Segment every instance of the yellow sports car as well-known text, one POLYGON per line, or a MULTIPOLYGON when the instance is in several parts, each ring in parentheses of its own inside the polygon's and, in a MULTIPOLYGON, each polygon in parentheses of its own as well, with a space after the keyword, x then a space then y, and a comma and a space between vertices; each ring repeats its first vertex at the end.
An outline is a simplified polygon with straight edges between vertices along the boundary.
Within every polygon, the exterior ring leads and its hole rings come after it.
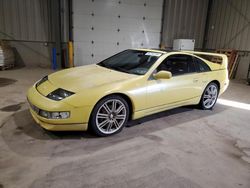
POLYGON ((216 102, 218 96, 224 92, 229 85, 227 66, 227 56, 220 54, 189 51, 169 52, 163 50, 145 49, 130 49, 121 52, 97 64, 90 65, 72 68, 59 71, 43 78, 33 85, 28 91, 27 98, 30 104, 30 111, 36 122, 46 129, 55 131, 78 130, 86 130, 89 128, 96 134, 100 136, 108 136, 120 132, 128 120, 140 118, 155 113, 169 109, 187 105, 199 104, 202 109, 212 109, 216 102), (216 63, 211 61, 221 59, 216 63))

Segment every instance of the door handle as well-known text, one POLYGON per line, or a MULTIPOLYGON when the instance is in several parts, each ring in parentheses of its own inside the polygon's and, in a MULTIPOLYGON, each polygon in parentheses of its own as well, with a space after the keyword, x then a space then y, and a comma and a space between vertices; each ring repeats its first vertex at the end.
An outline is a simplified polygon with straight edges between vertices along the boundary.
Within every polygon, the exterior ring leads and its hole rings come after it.
POLYGON ((200 80, 198 78, 194 78, 193 81, 195 83, 196 83, 200 80))

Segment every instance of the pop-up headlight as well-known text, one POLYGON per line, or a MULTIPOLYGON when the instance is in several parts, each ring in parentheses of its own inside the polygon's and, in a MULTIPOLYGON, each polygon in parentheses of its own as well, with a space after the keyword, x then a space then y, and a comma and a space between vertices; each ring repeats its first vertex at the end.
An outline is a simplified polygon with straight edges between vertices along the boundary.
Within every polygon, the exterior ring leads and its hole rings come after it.
POLYGON ((37 87, 43 83, 48 80, 48 76, 46 76, 41 79, 36 83, 36 87, 37 87))
POLYGON ((74 94, 73 92, 69 91, 59 88, 47 95, 48 98, 56 101, 59 101, 70 96, 74 94))

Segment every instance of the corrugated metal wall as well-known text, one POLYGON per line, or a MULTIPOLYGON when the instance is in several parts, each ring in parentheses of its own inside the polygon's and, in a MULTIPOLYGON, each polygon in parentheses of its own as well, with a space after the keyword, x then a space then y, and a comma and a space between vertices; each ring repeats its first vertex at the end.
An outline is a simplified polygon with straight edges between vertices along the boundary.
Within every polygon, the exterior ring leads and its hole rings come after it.
MULTIPOLYGON (((55 19, 53 19, 53 14, 54 4, 52 0, 0 0, 0 39, 8 40, 14 49, 16 53, 16 64, 25 64, 28 66, 39 66, 46 67, 50 66, 51 62, 51 49, 55 43, 55 37, 57 33, 55 33, 55 19)), ((68 27, 67 22, 68 17, 67 0, 60 0, 61 6, 61 18, 62 42, 66 42, 68 37, 68 27)))
POLYGON ((240 59, 236 75, 236 79, 246 79, 247 75, 247 72, 250 60, 250 26, 250 0, 213 0, 212 5, 211 11, 211 15, 209 19, 209 23, 208 32, 206 38, 207 40, 205 48, 210 49, 234 49, 242 51, 247 51, 249 52, 240 53, 240 59))
POLYGON ((163 19, 162 43, 165 47, 172 47, 174 39, 195 39, 195 48, 201 48, 202 46, 203 39, 206 19, 208 3, 208 0, 165 0, 165 7, 163 19))
POLYGON ((250 51, 250 0, 214 0, 212 6, 207 38, 207 43, 206 48, 210 49, 223 48, 231 48, 246 51, 250 51))
POLYGON ((51 19, 51 0, 0 0, 0 38, 16 40, 37 41, 53 41, 53 33, 51 19))

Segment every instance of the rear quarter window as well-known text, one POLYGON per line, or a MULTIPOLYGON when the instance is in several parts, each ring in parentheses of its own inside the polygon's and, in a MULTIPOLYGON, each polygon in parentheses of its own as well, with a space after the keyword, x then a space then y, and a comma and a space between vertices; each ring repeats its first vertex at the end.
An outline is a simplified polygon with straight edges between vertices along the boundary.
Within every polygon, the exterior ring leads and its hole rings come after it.
POLYGON ((200 72, 206 72, 211 71, 210 67, 203 61, 201 59, 194 57, 193 56, 194 60, 195 65, 196 63, 197 71, 200 72))

